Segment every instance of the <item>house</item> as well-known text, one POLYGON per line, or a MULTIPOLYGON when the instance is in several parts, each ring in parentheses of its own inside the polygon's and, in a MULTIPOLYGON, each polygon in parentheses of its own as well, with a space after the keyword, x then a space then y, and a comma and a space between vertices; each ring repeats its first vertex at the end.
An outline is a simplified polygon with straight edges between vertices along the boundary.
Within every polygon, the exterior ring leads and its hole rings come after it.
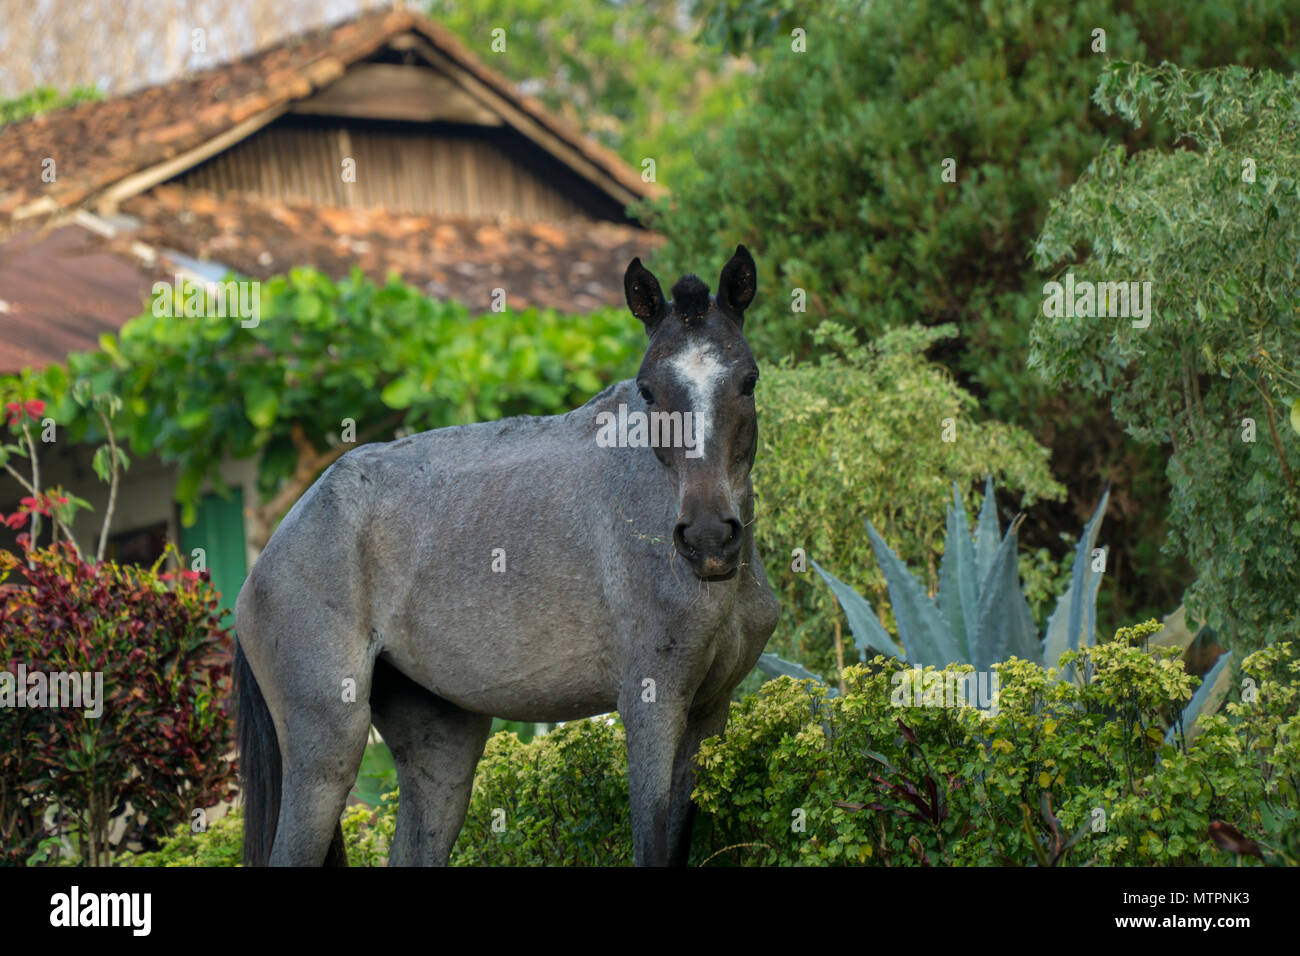
MULTIPOLYGON (((412 11, 385 10, 296 37, 241 60, 119 97, 80 105, 0 128, 0 374, 62 361, 69 351, 90 349, 144 309, 153 283, 183 276, 214 280, 229 270, 262 279, 299 265, 312 265, 338 278, 358 266, 377 280, 394 271, 435 298, 452 298, 486 311, 488 289, 505 287, 512 305, 588 309, 622 302, 621 275, 629 259, 652 250, 658 240, 624 213, 629 202, 659 193, 636 170, 514 88, 438 25, 412 11), (350 162, 358 176, 340 175, 350 162)), ((255 494, 256 462, 231 459, 220 468, 233 497, 205 494, 195 526, 182 528, 173 501, 175 472, 161 461, 136 462, 124 478, 111 531, 110 557, 148 563, 173 539, 184 553, 203 546, 214 581, 229 608, 253 559, 243 507, 255 494)), ((93 503, 74 528, 83 544, 93 538, 108 495, 90 467, 89 450, 55 445, 42 454, 43 484, 61 484, 93 503)), ((10 511, 22 491, 5 475, 0 501, 10 511)))

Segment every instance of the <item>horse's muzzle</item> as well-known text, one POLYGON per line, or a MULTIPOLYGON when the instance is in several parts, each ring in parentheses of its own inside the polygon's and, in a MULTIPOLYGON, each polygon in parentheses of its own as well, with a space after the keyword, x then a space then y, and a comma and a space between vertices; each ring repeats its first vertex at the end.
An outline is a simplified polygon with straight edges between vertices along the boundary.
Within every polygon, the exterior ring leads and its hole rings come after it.
POLYGON ((688 522, 679 522, 674 530, 673 539, 676 550, 690 565, 697 577, 706 580, 729 580, 735 576, 740 560, 743 536, 741 523, 731 515, 723 517, 704 517, 688 522))

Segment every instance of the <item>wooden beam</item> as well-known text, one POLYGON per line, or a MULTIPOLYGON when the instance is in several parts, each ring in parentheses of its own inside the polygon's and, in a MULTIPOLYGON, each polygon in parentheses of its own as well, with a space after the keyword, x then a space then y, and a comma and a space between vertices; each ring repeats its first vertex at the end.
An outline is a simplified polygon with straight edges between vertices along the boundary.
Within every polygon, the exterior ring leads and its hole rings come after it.
POLYGON ((597 185, 623 205, 628 205, 640 198, 563 140, 545 128, 537 121, 443 53, 421 36, 408 33, 410 47, 456 82, 483 105, 499 114, 508 123, 562 163, 597 185))
POLYGON ((98 199, 96 207, 100 215, 113 215, 117 213, 121 202, 171 178, 239 142, 285 113, 291 104, 286 102, 273 107, 244 121, 196 147, 139 172, 123 178, 103 192, 98 199))
POLYGON ((294 103, 290 111, 305 114, 426 122, 443 121, 485 126, 500 126, 503 122, 499 114, 485 108, 445 74, 426 65, 360 64, 349 69, 344 76, 312 96, 294 103))

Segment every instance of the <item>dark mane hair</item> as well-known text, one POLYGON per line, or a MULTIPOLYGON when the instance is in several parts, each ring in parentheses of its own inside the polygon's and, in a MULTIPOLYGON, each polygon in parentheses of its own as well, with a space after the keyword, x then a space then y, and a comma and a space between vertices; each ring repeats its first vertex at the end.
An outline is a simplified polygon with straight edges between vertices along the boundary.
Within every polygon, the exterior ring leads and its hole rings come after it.
POLYGON ((672 288, 673 303, 678 313, 685 319, 702 317, 709 309, 710 289, 696 274, 688 274, 679 279, 672 288))

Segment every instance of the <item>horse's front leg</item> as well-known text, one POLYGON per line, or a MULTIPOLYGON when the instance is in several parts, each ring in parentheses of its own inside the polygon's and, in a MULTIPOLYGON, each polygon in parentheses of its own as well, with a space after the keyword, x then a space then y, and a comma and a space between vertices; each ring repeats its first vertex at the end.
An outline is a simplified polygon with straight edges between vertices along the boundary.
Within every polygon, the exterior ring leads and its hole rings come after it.
POLYGON ((695 783, 694 760, 702 741, 723 732, 729 714, 731 698, 727 695, 705 706, 693 708, 689 715, 685 729, 680 738, 674 762, 669 806, 668 843, 668 866, 687 866, 696 809, 691 797, 695 783))
POLYGON ((630 804, 635 862, 637 866, 664 866, 670 863, 669 840, 671 797, 675 764, 679 746, 687 727, 690 694, 672 686, 675 682, 661 671, 633 668, 626 678, 619 696, 619 711, 626 730, 630 804))

